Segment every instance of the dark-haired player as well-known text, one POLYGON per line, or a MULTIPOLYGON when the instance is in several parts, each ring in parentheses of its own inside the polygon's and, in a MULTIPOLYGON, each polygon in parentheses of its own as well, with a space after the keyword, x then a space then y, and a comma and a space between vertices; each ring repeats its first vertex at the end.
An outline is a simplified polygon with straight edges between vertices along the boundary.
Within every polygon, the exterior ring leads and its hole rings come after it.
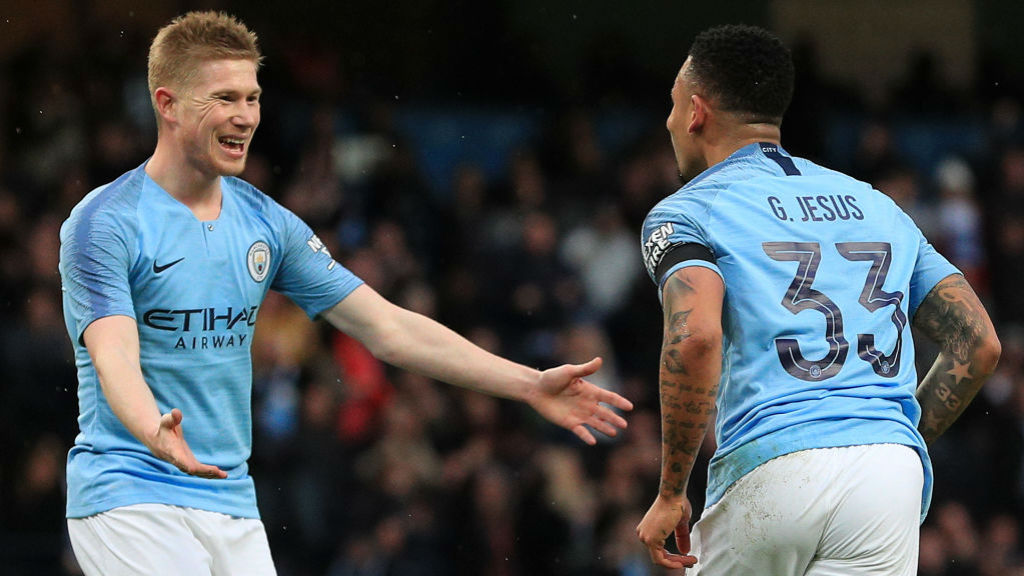
POLYGON ((663 457, 659 495, 636 530, 655 563, 668 567, 694 566, 703 575, 908 575, 916 573, 919 523, 928 510, 932 479, 926 444, 941 434, 961 413, 996 366, 1001 347, 986 312, 961 274, 930 246, 913 222, 890 200, 869 185, 787 154, 780 144, 780 125, 793 91, 793 65, 788 51, 775 36, 752 26, 722 26, 698 34, 671 90, 673 107, 667 121, 680 172, 689 183, 654 207, 644 223, 642 245, 646 268, 658 287, 665 314, 660 373, 663 457), (691 510, 685 494, 694 459, 715 409, 718 447, 709 467, 707 505, 691 536, 688 527, 691 510), (941 345, 941 354, 918 387, 910 323, 941 345), (673 531, 682 556, 666 553, 664 541, 673 531))

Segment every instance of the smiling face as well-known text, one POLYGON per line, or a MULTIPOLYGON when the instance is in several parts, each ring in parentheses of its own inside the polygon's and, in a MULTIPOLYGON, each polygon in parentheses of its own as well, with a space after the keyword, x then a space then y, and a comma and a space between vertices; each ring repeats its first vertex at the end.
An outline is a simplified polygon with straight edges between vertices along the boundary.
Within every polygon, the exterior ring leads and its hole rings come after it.
POLYGON ((260 120, 260 88, 256 76, 256 62, 244 59, 223 59, 200 62, 191 81, 179 91, 177 102, 175 140, 185 161, 190 168, 209 178, 220 176, 238 176, 243 172, 251 140, 260 120))

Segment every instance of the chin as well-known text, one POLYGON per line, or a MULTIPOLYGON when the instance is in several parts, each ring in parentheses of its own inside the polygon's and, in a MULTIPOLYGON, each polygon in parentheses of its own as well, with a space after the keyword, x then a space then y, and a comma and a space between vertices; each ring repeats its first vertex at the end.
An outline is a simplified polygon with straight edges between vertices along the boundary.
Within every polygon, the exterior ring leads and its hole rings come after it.
POLYGON ((220 176, 237 177, 243 173, 245 169, 246 163, 245 159, 240 160, 242 161, 227 163, 220 163, 217 170, 220 176))
POLYGON ((684 185, 694 178, 702 172, 702 170, 697 170, 691 165, 679 165, 679 175, 680 183, 684 185))
POLYGON ((699 159, 693 159, 689 161, 680 159, 678 166, 681 182, 684 184, 701 174, 708 167, 699 159))

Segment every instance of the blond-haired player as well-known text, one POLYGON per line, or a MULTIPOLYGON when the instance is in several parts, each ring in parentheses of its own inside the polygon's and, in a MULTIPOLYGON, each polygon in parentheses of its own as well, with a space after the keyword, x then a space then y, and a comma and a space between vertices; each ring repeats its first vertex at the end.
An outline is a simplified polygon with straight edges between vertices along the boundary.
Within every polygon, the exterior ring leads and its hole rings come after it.
POLYGON ((68 458, 68 525, 74 550, 86 574, 257 575, 275 573, 246 463, 251 451, 251 338, 264 296, 270 288, 288 296, 314 318, 320 317, 364 343, 378 358, 429 377, 488 394, 527 402, 547 419, 574 432, 588 444, 595 441, 588 427, 612 436, 627 423, 609 407, 631 409, 629 401, 582 379, 599 368, 601 360, 538 371, 487 353, 436 322, 391 304, 334 260, 306 223, 239 178, 260 117, 259 52, 255 35, 233 17, 213 12, 198 12, 179 17, 158 33, 150 50, 149 85, 159 128, 155 152, 144 164, 90 193, 73 211, 61 230, 61 271, 67 327, 75 348, 79 380, 80 432, 68 458))

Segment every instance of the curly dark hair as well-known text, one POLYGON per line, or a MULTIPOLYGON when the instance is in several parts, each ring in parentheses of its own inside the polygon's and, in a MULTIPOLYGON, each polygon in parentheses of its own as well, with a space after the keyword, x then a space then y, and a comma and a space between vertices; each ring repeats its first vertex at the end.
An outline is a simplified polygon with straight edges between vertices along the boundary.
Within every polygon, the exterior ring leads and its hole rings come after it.
POLYGON ((790 52, 776 36, 762 28, 746 25, 724 25, 708 29, 697 35, 689 51, 690 61, 689 75, 694 82, 703 89, 707 97, 717 102, 724 110, 748 114, 748 121, 779 124, 792 99, 794 80, 794 66, 790 52))

